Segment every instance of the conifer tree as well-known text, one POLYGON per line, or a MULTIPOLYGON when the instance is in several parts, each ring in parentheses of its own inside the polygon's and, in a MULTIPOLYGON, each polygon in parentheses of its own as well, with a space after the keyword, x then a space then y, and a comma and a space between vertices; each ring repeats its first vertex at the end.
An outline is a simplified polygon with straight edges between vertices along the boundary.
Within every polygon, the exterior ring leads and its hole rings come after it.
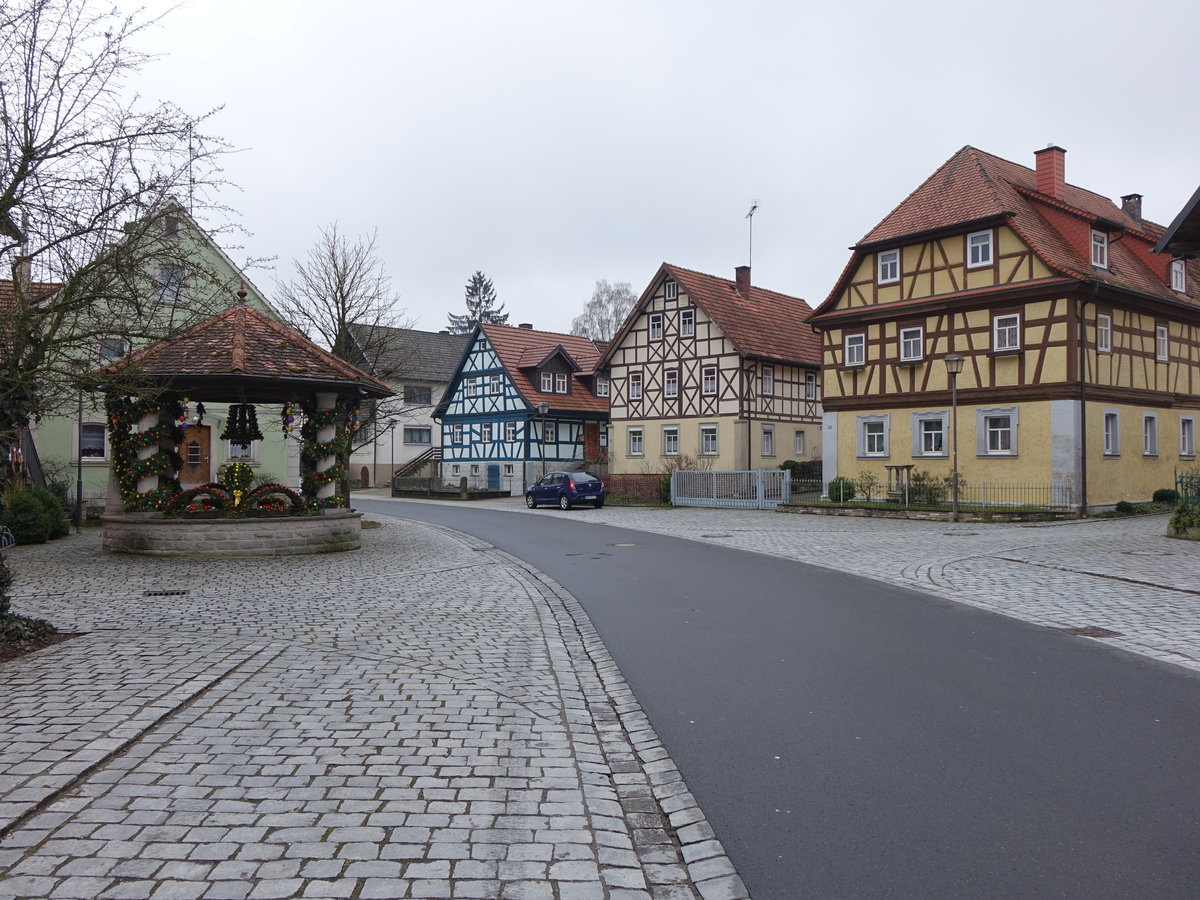
POLYGON ((451 334, 468 334, 480 323, 506 325, 510 314, 504 312, 504 304, 497 305, 496 293, 491 280, 485 276, 483 272, 477 270, 471 277, 465 287, 465 297, 466 313, 462 315, 448 314, 448 327, 451 334))

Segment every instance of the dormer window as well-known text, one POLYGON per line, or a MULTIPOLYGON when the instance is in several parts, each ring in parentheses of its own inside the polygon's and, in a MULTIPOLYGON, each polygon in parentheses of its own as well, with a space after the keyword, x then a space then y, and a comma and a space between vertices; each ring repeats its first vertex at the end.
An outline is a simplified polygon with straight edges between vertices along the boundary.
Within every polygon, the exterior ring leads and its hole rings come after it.
POLYGON ((595 390, 596 397, 608 397, 610 394, 610 389, 609 380, 606 378, 599 377, 596 379, 595 390))
POLYGON ((555 376, 555 393, 564 394, 568 393, 568 376, 564 373, 557 373, 555 376))
POLYGON ((678 284, 673 280, 667 280, 665 283, 665 299, 670 300, 674 300, 678 298, 678 284))
POLYGON ((891 250, 880 252, 877 256, 877 284, 887 284, 899 281, 899 266, 900 250, 891 250))
POLYGON ((1170 267, 1170 279, 1171 289, 1182 294, 1186 292, 1186 274, 1185 263, 1183 259, 1172 260, 1170 267))
POLYGON ((1104 269, 1108 269, 1108 235, 1104 232, 1096 230, 1092 230, 1091 235, 1091 262, 1093 266, 1104 269))
POLYGON ((541 372, 541 391, 545 393, 553 392, 554 382, 554 374, 550 372, 541 372))
POLYGON ((649 340, 656 341, 662 340, 663 336, 663 316, 659 313, 649 315, 649 340))
POLYGON ((986 231, 969 234, 967 238, 967 268, 985 267, 993 264, 993 252, 992 243, 993 233, 990 229, 986 231))

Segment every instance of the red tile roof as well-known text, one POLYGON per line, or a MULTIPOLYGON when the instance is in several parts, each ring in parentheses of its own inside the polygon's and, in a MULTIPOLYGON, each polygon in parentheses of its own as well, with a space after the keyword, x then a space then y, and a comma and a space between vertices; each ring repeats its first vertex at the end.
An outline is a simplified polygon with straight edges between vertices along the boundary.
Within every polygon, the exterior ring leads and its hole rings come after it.
POLYGON ((480 327, 525 401, 532 407, 543 401, 550 403, 551 410, 577 411, 607 415, 609 408, 608 397, 594 397, 590 380, 600 359, 600 355, 594 343, 589 339, 577 336, 483 323, 480 327), (530 367, 538 364, 559 346, 580 366, 580 371, 573 373, 572 393, 568 394, 543 393, 530 367))
MULTIPOLYGON (((1163 233, 1162 227, 1147 221, 1138 222, 1106 196, 1065 183, 1062 199, 1038 192, 1036 171, 968 146, 960 149, 860 240, 853 257, 828 298, 818 307, 818 316, 833 306, 860 258, 881 245, 899 246, 920 233, 951 229, 979 220, 1003 218, 1053 272, 1080 280, 1088 279, 1168 300, 1200 303, 1193 288, 1187 298, 1169 289, 1167 276, 1168 256, 1152 253, 1154 243, 1163 233), (1100 222, 1107 231, 1117 230, 1109 242, 1109 269, 1093 268, 1090 261, 1091 229, 1100 222)), ((1188 263, 1188 285, 1200 284, 1200 263, 1188 263)))
POLYGON ((619 332, 610 343, 604 357, 607 361, 665 273, 676 281, 684 293, 713 320, 742 356, 768 359, 798 365, 819 367, 821 356, 820 341, 812 330, 804 324, 813 311, 803 299, 758 287, 751 286, 748 300, 740 294, 734 281, 672 265, 664 262, 619 332))
POLYGON ((307 380, 316 383, 340 382, 360 384, 383 396, 394 393, 385 383, 317 346, 305 337, 252 307, 235 305, 171 338, 156 343, 101 371, 113 371, 128 366, 147 376, 247 376, 274 379, 299 387, 307 380))

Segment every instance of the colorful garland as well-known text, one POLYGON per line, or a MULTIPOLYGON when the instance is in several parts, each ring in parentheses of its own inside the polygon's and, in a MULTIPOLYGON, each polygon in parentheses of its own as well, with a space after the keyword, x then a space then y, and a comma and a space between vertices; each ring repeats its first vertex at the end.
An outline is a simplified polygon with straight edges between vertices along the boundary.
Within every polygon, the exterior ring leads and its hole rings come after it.
POLYGON ((177 401, 165 403, 110 396, 107 401, 108 423, 113 459, 113 469, 125 508, 129 510, 162 510, 180 488, 176 474, 182 466, 182 461, 174 447, 163 450, 162 445, 168 443, 178 444, 182 439, 182 429, 177 425, 184 405, 177 401), (134 431, 138 421, 146 415, 160 411, 171 416, 172 422, 162 422, 143 432, 134 431), (159 487, 150 491, 138 492, 138 480, 155 475, 159 477, 159 487), (139 451, 158 446, 158 452, 144 459, 139 459, 139 451))
POLYGON ((333 409, 318 410, 311 404, 301 404, 307 418, 301 430, 302 442, 300 454, 301 488, 310 505, 315 503, 319 508, 342 507, 348 506, 348 499, 338 493, 326 498, 318 498, 317 493, 321 487, 338 482, 347 477, 348 469, 346 463, 351 438, 359 423, 359 410, 357 405, 352 407, 340 402, 333 409), (331 427, 335 430, 333 440, 323 442, 318 440, 320 430, 331 427), (332 456, 336 460, 332 466, 322 471, 316 471, 318 463, 332 456))

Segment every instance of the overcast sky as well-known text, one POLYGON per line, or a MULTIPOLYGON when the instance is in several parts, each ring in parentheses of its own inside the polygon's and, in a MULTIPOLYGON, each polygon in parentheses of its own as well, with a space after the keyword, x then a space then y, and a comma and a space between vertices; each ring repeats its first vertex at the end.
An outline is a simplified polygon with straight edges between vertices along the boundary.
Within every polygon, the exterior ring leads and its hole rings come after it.
POLYGON ((1112 197, 1143 192, 1145 217, 1167 225, 1200 182, 1200 122, 1196 100, 1200 6, 1195 0, 961 2, 573 2, 310 2, 303 0, 187 0, 143 44, 167 55, 148 68, 140 90, 195 112, 223 104, 210 129, 243 149, 225 168, 240 190, 223 196, 249 234, 230 254, 236 259, 275 257, 274 269, 250 273, 268 296, 330 221, 351 235, 378 229, 384 264, 415 327, 439 331, 449 311, 462 312, 464 284, 477 268, 491 277, 512 322, 565 332, 600 278, 630 282, 639 295, 662 261, 727 277, 749 257, 747 212, 754 201, 753 282, 821 303, 849 257, 848 249, 947 158, 967 143, 1031 167, 1034 150, 1053 142, 1066 148, 1067 181, 1112 197))

